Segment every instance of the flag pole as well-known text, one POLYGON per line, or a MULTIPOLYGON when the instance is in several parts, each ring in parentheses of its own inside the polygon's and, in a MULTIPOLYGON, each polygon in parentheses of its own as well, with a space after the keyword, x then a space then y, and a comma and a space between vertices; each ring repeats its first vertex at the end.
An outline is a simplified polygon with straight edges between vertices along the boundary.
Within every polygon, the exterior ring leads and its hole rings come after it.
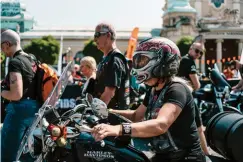
POLYGON ((58 60, 58 75, 60 76, 62 72, 62 58, 63 44, 63 36, 61 33, 60 44, 60 48, 58 60))

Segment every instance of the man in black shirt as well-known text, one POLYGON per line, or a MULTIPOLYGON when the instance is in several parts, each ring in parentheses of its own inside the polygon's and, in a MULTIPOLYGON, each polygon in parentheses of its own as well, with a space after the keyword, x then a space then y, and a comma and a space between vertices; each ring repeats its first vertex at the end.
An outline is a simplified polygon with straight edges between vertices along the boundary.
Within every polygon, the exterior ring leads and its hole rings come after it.
POLYGON ((26 53, 23 52, 20 46, 20 39, 19 35, 15 32, 9 29, 1 32, 1 50, 7 57, 11 57, 8 68, 8 73, 5 79, 5 83, 8 88, 1 91, 1 96, 6 99, 10 101, 6 108, 7 114, 4 121, 3 126, 1 133, 1 161, 7 162, 11 162, 16 160, 17 152, 23 136, 28 127, 32 124, 35 114, 38 110, 39 106, 38 102, 36 100, 36 91, 35 93, 36 82, 34 78, 37 67, 34 61, 31 60, 26 53))
MULTIPOLYGON (((200 87, 200 83, 197 74, 196 66, 194 61, 203 55, 205 50, 204 45, 200 43, 193 43, 190 48, 188 54, 183 57, 182 57, 179 68, 178 75, 179 76, 189 80, 192 85, 194 89, 194 90, 198 90, 200 87)), ((204 152, 207 156, 209 153, 209 151, 207 147, 207 144, 203 129, 204 129, 203 126, 200 112, 198 107, 195 103, 195 119, 199 134, 201 145, 204 152)))
POLYGON ((193 43, 190 48, 188 54, 183 57, 182 58, 180 64, 179 70, 178 72, 178 76, 183 77, 188 80, 191 81, 192 85, 195 91, 196 90, 200 88, 200 83, 198 78, 196 69, 196 65, 194 61, 195 60, 202 56, 205 50, 204 45, 200 43, 193 43))
POLYGON ((98 64, 96 77, 97 81, 95 88, 96 97, 98 97, 102 100, 107 104, 109 108, 118 109, 127 109, 130 102, 129 95, 129 80, 128 65, 126 60, 123 54, 117 49, 116 44, 116 34, 114 28, 110 24, 102 23, 98 24, 95 30, 94 39, 97 45, 97 48, 103 52, 104 54, 103 60, 98 64))

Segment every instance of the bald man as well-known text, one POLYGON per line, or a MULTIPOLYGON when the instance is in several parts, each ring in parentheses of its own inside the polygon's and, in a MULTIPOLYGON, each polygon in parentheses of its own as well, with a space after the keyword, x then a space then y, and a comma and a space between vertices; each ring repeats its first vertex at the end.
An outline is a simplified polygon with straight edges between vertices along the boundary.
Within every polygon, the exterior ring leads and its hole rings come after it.
MULTIPOLYGON (((6 108, 6 116, 4 120, 3 127, 1 133, 1 161, 6 162, 11 162, 16 160, 17 152, 19 148, 22 139, 25 132, 32 123, 34 119, 35 114, 38 110, 39 106, 38 102, 36 100, 36 78, 35 80, 36 65, 29 55, 23 52, 20 45, 20 37, 14 30, 7 30, 1 31, 1 49, 3 54, 11 58, 8 68, 8 73, 4 81, 7 90, 1 90, 1 96, 6 99, 10 101, 6 108)), ((25 159, 21 161, 26 161, 25 159)))
MULTIPOLYGON (((183 56, 180 62, 179 70, 178 72, 178 76, 182 77, 190 81, 192 86, 194 90, 197 90, 201 87, 199 79, 197 75, 196 65, 194 61, 195 60, 199 58, 204 54, 205 50, 204 44, 198 43, 193 43, 190 48, 187 55, 183 56)), ((201 146, 205 154, 208 155, 210 154, 208 149, 206 140, 203 129, 204 130, 201 117, 200 111, 196 104, 195 105, 195 121, 197 126, 200 139, 201 146)))
POLYGON ((190 48, 188 52, 188 54, 183 57, 182 58, 180 64, 179 70, 178 72, 178 76, 183 77, 188 80, 191 81, 192 85, 195 91, 196 90, 200 88, 200 83, 197 74, 196 65, 194 61, 202 56, 205 50, 204 45, 200 43, 193 43, 190 48))

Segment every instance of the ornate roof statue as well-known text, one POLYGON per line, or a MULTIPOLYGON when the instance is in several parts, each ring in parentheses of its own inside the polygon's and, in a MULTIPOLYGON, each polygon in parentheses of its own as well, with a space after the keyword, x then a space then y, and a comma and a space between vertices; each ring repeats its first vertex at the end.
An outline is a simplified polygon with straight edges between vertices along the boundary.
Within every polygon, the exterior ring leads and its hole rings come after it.
POLYGON ((166 7, 164 7, 165 13, 164 11, 164 15, 169 13, 172 12, 177 12, 196 13, 196 10, 192 7, 191 6, 189 2, 189 0, 167 0, 166 5, 166 7))

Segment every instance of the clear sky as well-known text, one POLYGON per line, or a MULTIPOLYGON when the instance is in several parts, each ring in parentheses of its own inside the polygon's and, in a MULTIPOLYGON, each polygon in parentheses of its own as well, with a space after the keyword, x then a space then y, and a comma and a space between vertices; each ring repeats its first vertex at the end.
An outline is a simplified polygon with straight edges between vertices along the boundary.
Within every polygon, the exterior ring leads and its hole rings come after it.
POLYGON ((37 22, 37 25, 46 27, 55 26, 71 26, 90 27, 94 27, 100 22, 105 21, 113 24, 117 28, 132 28, 136 26, 143 28, 160 28, 162 25, 162 21, 161 17, 163 13, 162 9, 164 5, 164 0, 20 0, 20 2, 23 2, 26 6, 27 11, 33 16, 37 22))

